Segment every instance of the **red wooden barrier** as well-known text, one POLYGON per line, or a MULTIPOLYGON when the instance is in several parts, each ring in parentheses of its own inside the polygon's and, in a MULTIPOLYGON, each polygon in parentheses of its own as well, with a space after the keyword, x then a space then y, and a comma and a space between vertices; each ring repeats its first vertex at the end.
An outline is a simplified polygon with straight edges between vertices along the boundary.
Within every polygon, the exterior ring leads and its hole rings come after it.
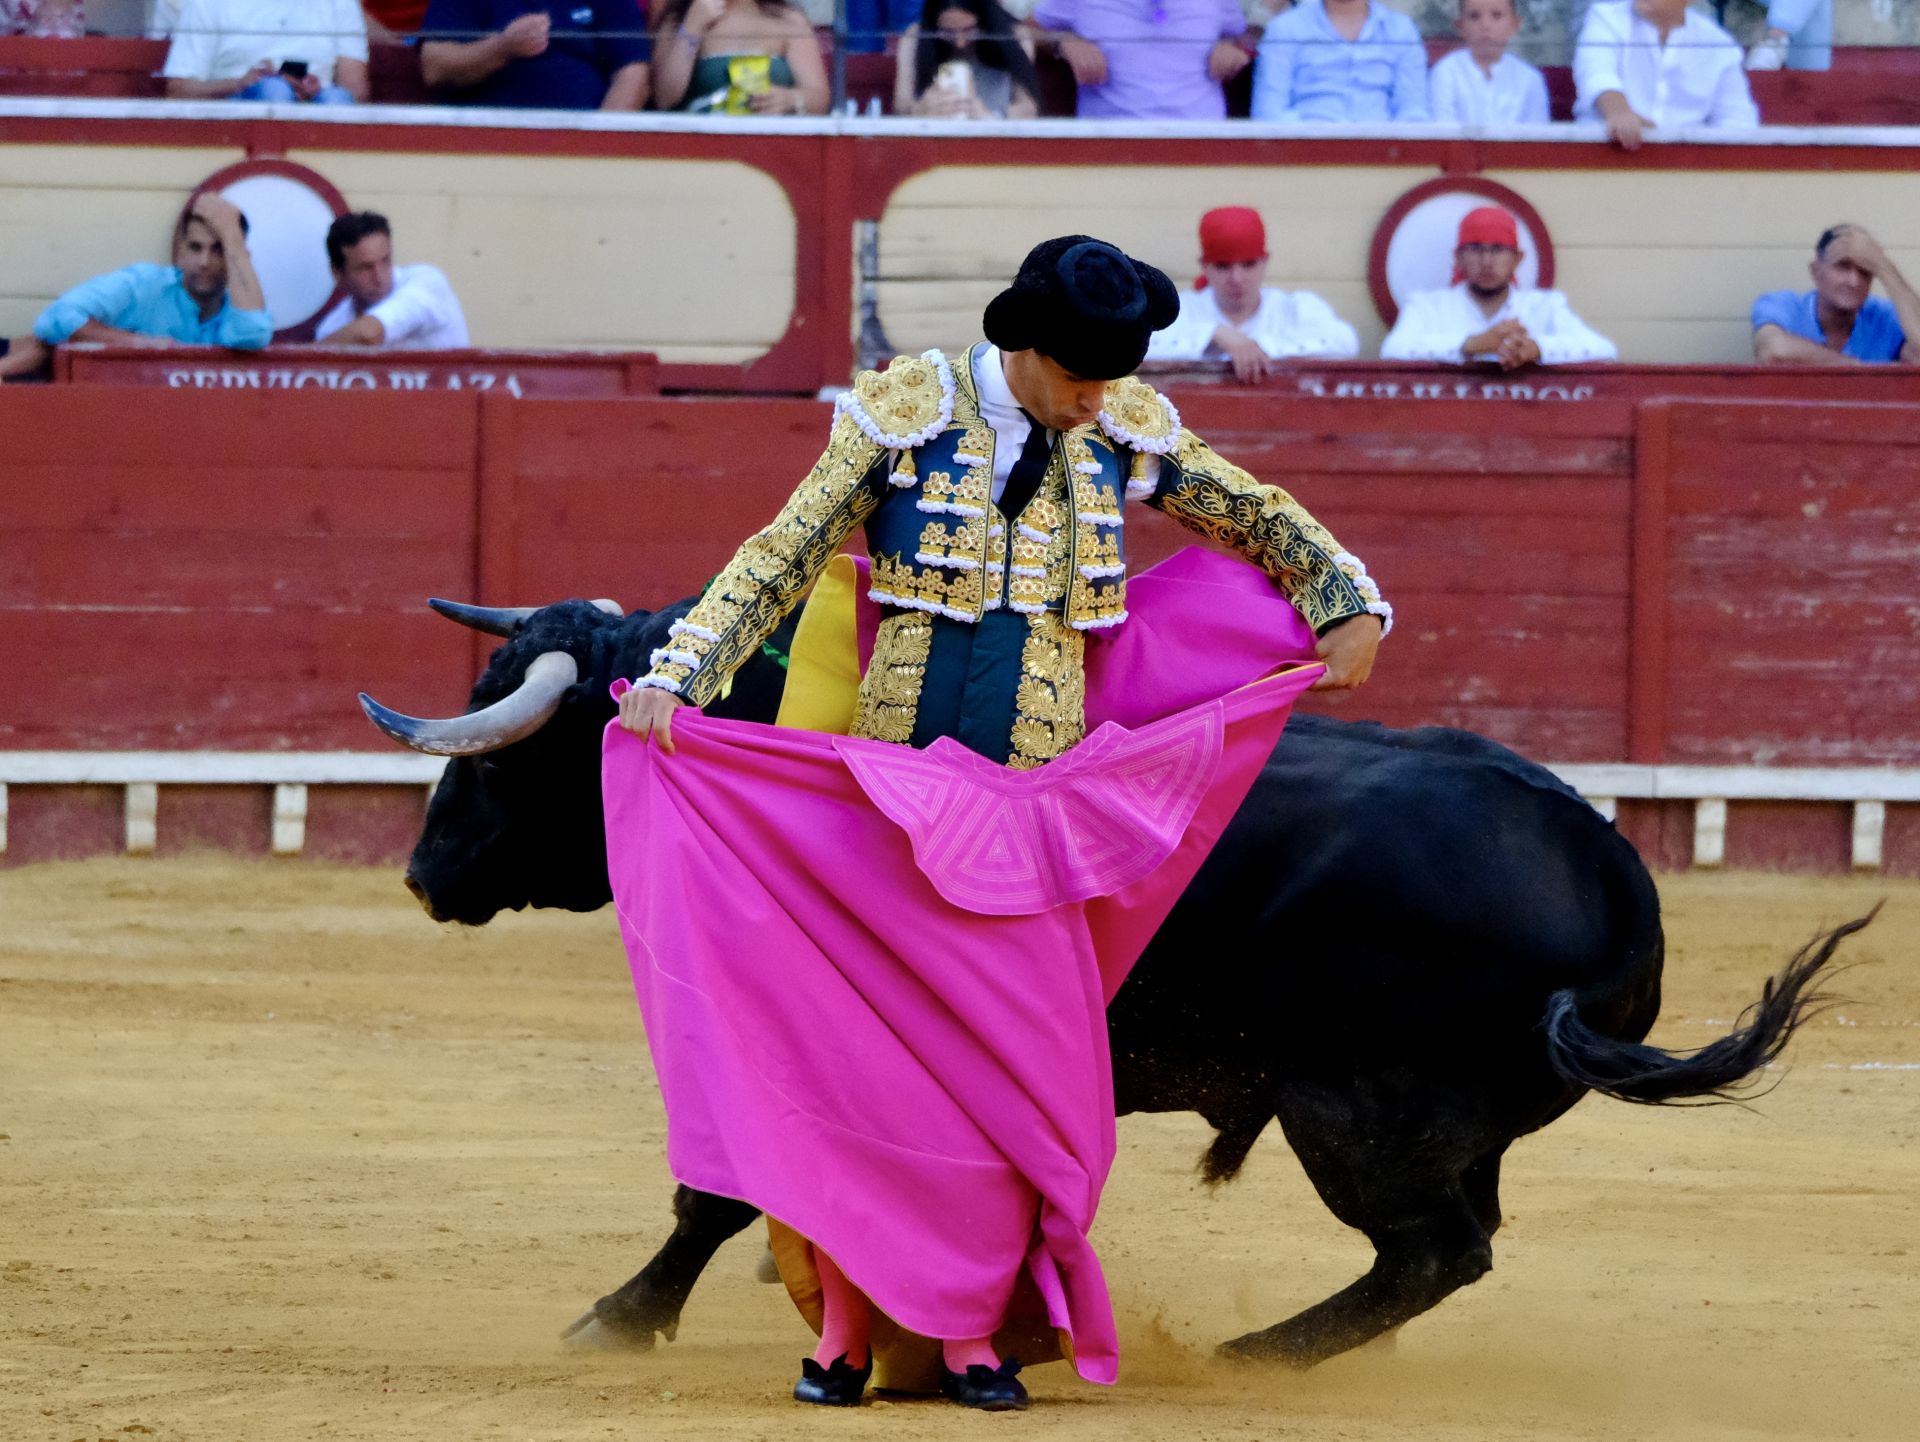
POLYGON ((592 398, 656 395, 660 392, 660 363, 650 352, 601 353, 490 349, 428 350, 277 346, 263 352, 241 352, 212 347, 126 348, 72 345, 56 349, 53 367, 55 381, 210 390, 500 391, 513 397, 592 398))

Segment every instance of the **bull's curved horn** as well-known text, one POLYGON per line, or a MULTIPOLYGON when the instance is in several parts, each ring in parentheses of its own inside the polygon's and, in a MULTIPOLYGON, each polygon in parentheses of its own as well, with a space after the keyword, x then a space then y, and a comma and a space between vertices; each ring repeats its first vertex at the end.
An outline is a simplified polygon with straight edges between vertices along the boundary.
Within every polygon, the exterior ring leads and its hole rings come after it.
POLYGON ((445 756, 472 756, 503 748, 539 729, 557 710, 566 689, 578 680, 578 665, 569 653, 560 650, 541 653, 528 667, 522 684, 511 694, 477 712, 446 719, 416 719, 390 710, 361 692, 359 702, 373 724, 395 741, 422 753, 445 756))
POLYGON ((428 604, 435 612, 466 627, 500 637, 510 637, 517 625, 535 613, 539 607, 483 607, 437 598, 429 598, 428 604))
MULTIPOLYGON (((519 624, 543 608, 539 607, 484 607, 438 598, 429 598, 428 604, 436 613, 472 629, 504 638, 512 635, 519 624)), ((601 598, 591 602, 598 610, 617 618, 625 617, 623 608, 612 599, 601 598)))

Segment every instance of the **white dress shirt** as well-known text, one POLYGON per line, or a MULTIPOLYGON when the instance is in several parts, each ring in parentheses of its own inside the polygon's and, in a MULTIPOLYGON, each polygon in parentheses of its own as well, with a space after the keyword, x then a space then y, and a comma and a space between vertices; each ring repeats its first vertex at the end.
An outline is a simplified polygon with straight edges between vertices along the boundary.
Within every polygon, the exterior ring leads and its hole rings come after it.
POLYGON ((1461 345, 1468 339, 1509 318, 1520 320, 1541 351, 1541 364, 1567 364, 1618 359, 1617 346, 1588 327, 1571 309, 1563 293, 1511 287, 1499 311, 1486 315, 1463 282, 1449 289, 1415 293, 1401 309, 1397 322, 1381 346, 1382 360, 1461 362, 1461 345))
POLYGON ((1246 323, 1230 323, 1220 310, 1215 292, 1209 288, 1183 293, 1179 316, 1172 325, 1152 336, 1146 357, 1148 361, 1225 360, 1228 354, 1213 343, 1214 332, 1223 324, 1235 325, 1270 358, 1307 357, 1334 358, 1356 356, 1359 350, 1358 335, 1318 296, 1306 291, 1291 292, 1264 286, 1257 311, 1246 323))
MULTIPOLYGON (((1001 500, 1010 474, 1032 429, 1032 424, 1014 396, 1005 378, 1002 353, 993 345, 980 346, 974 357, 973 373, 982 421, 994 432, 992 498, 996 506, 1001 500)), ((1149 454, 1145 474, 1138 479, 1142 485, 1158 484, 1160 457, 1149 454)))
POLYGON ((1545 78, 1537 68, 1505 52, 1496 61, 1490 74, 1481 68, 1469 49, 1461 47, 1434 63, 1429 76, 1429 93, 1432 118, 1437 122, 1467 125, 1546 124, 1551 120, 1545 78))
POLYGON ((322 86, 334 85, 337 59, 368 60, 365 18, 356 0, 182 0, 162 76, 206 81, 241 78, 259 61, 303 60, 322 86))
POLYGON ((464 348, 471 344, 463 311, 444 273, 428 263, 394 267, 392 289, 387 297, 362 313, 349 295, 323 317, 316 329, 316 339, 323 340, 366 314, 376 317, 384 327, 384 346, 414 349, 464 348))
POLYGON ((1748 85, 1740 46, 1726 31, 1693 9, 1662 45, 1657 27, 1633 13, 1630 0, 1608 0, 1591 5, 1578 39, 1573 66, 1576 89, 1575 119, 1597 119, 1596 98, 1608 91, 1620 91, 1634 112, 1663 130, 1698 125, 1729 128, 1755 128, 1761 121, 1748 85))

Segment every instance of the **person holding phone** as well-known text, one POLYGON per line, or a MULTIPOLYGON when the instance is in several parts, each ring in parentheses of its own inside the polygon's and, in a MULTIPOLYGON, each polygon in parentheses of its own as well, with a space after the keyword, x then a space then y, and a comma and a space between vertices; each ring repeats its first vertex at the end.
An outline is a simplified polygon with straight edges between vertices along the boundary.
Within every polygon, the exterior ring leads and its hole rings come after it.
POLYGON ((368 48, 364 15, 355 0, 181 0, 163 72, 170 99, 234 99, 278 103, 353 104, 368 99, 368 48))
POLYGON ((1025 119, 1038 115, 1038 79, 1029 50, 1016 36, 1013 18, 996 0, 925 0, 920 19, 904 32, 898 50, 892 112, 928 118, 1025 119))

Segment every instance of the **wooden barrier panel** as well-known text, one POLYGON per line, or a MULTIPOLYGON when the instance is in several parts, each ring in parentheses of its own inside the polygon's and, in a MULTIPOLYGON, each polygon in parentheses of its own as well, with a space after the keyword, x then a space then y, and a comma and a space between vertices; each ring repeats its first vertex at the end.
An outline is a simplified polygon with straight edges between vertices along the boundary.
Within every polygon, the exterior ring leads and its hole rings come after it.
POLYGON ((610 398, 659 394, 661 364, 652 352, 602 353, 486 349, 426 350, 287 345, 258 352, 241 352, 215 347, 171 347, 164 349, 67 345, 54 352, 55 381, 202 390, 497 391, 515 397, 610 398))
POLYGON ((1920 765, 1920 415, 1910 406, 1727 403, 1662 405, 1655 421, 1665 432, 1664 760, 1705 763, 1920 765))
POLYGON ((6 436, 6 484, 0 487, 0 675, 0 749, 370 748, 374 740, 352 701, 355 689, 465 696, 477 658, 474 642, 422 608, 421 595, 469 590, 474 577, 477 396, 200 393, 57 386, 0 389, 0 435, 6 436))

